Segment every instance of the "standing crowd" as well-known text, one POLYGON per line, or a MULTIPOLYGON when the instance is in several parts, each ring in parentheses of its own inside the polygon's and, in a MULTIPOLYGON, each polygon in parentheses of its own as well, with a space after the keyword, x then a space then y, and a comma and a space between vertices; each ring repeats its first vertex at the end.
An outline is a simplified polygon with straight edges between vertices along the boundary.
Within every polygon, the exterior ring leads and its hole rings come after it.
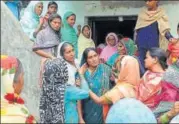
MULTIPOLYGON (((39 84, 41 88, 41 93, 39 109, 40 123, 135 123, 175 123, 179 122, 179 23, 177 28, 178 38, 174 38, 170 32, 169 20, 163 8, 158 5, 159 0, 147 0, 146 5, 139 14, 135 29, 135 41, 130 38, 111 32, 106 36, 104 45, 99 45, 97 48, 92 38, 92 31, 90 25, 78 26, 78 32, 75 31, 74 26, 76 19, 76 14, 70 11, 66 12, 62 19, 58 12, 58 4, 55 2, 49 2, 46 14, 42 17, 40 16, 43 10, 43 1, 31 1, 25 9, 20 21, 21 26, 24 32, 34 44, 32 49, 41 59, 39 75, 39 84), (164 37, 168 42, 168 47, 166 51, 159 46, 164 37)), ((1 123, 38 123, 35 119, 24 105, 24 101, 20 96, 24 83, 24 73, 22 65, 18 58, 5 55, 1 55, 1 123)))

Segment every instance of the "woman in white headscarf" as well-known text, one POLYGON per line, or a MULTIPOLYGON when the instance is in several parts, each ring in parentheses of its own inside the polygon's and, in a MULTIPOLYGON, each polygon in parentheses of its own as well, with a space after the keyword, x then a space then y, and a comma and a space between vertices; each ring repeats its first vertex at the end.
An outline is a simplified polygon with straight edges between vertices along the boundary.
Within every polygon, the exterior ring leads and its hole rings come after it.
POLYGON ((20 21, 20 23, 24 32, 27 34, 30 39, 30 40, 34 41, 36 37, 36 36, 40 30, 41 30, 43 25, 43 21, 41 20, 40 22, 40 16, 43 10, 43 2, 41 1, 31 1, 27 7, 24 11, 24 13, 21 18, 20 21))

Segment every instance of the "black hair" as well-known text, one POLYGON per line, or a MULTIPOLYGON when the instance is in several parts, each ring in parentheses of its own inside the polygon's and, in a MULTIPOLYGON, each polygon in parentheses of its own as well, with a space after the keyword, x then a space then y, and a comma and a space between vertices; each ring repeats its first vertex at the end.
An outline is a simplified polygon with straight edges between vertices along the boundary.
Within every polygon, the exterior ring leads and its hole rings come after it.
POLYGON ((52 1, 48 3, 48 9, 51 5, 55 5, 58 10, 58 4, 56 2, 52 1))
POLYGON ((61 46, 60 52, 60 54, 64 59, 64 56, 65 48, 70 45, 71 46, 74 48, 72 44, 66 42, 62 44, 64 45, 61 46))
POLYGON ((80 65, 81 66, 85 63, 87 63, 88 53, 91 51, 93 51, 97 53, 98 54, 95 48, 91 47, 87 48, 86 48, 83 53, 82 56, 82 57, 80 65))
POLYGON ((125 37, 121 34, 117 34, 118 39, 121 39, 125 37))
POLYGON ((59 14, 53 13, 55 14, 51 14, 48 20, 49 24, 52 20, 53 22, 53 19, 58 18, 61 20, 61 16, 59 14))
POLYGON ((178 22, 177 30, 179 30, 179 24, 178 22))
POLYGON ((20 74, 24 73, 23 67, 21 62, 18 58, 17 60, 17 65, 18 65, 16 69, 15 74, 13 81, 14 83, 18 83, 19 79, 18 81, 20 74))
POLYGON ((158 60, 160 64, 164 71, 168 66, 167 63, 167 56, 166 52, 162 49, 160 48, 154 47, 150 49, 149 50, 150 55, 153 59, 154 58, 156 57, 158 60))

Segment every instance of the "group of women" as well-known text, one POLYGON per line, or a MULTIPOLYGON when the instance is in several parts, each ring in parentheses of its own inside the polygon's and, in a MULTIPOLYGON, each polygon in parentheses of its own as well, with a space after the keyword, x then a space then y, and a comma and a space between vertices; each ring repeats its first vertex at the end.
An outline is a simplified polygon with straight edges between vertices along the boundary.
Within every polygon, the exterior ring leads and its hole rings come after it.
MULTIPOLYGON (((40 123, 110 123, 114 122, 119 123, 130 123, 134 122, 143 123, 153 122, 168 123, 173 119, 178 121, 179 111, 179 85, 178 81, 179 77, 179 51, 179 42, 175 43, 170 43, 168 49, 169 57, 166 56, 166 52, 164 50, 155 47, 148 50, 144 61, 147 71, 143 70, 141 63, 137 56, 137 48, 132 39, 126 37, 119 40, 118 36, 112 32, 106 36, 106 45, 99 55, 96 49, 94 42, 91 38, 91 28, 87 25, 83 26, 82 31, 78 36, 73 26, 75 24, 76 16, 73 12, 66 12, 63 19, 57 13, 58 5, 54 2, 50 2, 48 5, 48 11, 44 17, 40 18, 43 8, 43 2, 39 1, 31 1, 25 10, 20 22, 24 31, 34 43, 33 50, 35 53, 42 57, 40 73, 41 96, 39 109, 40 117, 40 123)), ((35 123, 35 118, 29 114, 27 109, 23 105, 24 101, 16 94, 20 94, 23 86, 23 71, 19 60, 17 59, 5 56, 1 56, 2 65, 1 66, 3 81, 5 92, 2 94, 5 99, 1 100, 3 106, 1 111, 4 122, 8 122, 11 115, 13 120, 11 121, 35 123), (10 111, 10 107, 14 107, 15 111, 10 111), (9 78, 13 78, 10 84, 8 83, 9 78), (12 112, 15 112, 18 116, 14 117, 12 112), (15 76, 10 76, 12 74, 15 76)))

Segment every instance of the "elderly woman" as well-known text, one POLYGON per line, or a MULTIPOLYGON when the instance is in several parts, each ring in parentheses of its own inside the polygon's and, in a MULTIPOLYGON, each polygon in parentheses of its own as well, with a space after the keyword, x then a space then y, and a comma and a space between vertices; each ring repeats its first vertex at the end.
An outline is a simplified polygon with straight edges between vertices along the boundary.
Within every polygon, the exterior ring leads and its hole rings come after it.
POLYGON ((78 68, 79 66, 77 60, 75 60, 75 56, 74 49, 72 45, 66 42, 64 42, 59 45, 58 57, 55 59, 46 61, 45 64, 43 77, 42 92, 40 104, 40 111, 41 123, 77 123, 79 122, 77 105, 78 100, 80 100, 88 97, 89 95, 88 91, 84 90, 77 86, 79 86, 79 79, 82 79, 78 73, 78 68))
POLYGON ((61 37, 62 35, 61 39, 63 41, 61 42, 66 41, 70 43, 74 46, 75 54, 76 59, 78 55, 78 46, 77 41, 78 39, 77 34, 74 28, 73 27, 75 23, 76 19, 76 16, 73 12, 69 11, 65 13, 63 19, 63 26, 61 30, 61 37))
POLYGON ((28 36, 30 39, 30 40, 34 41, 36 37, 36 36, 40 30, 41 30, 43 25, 43 21, 41 20, 42 21, 38 21, 40 20, 40 16, 43 10, 43 3, 40 1, 31 1, 27 7, 24 11, 24 13, 21 18, 20 21, 21 26, 23 30, 28 36))
POLYGON ((1 55, 1 123, 36 123, 35 118, 31 115, 30 114, 28 110, 25 106, 24 104, 24 100, 20 97, 20 94, 23 88, 24 84, 24 73, 22 65, 19 59, 18 59, 14 57, 3 55, 1 55))
POLYGON ((115 33, 109 33, 106 37, 105 42, 106 40, 107 45, 102 51, 100 55, 100 58, 102 62, 106 62, 115 52, 117 52, 118 37, 117 36, 115 33))
POLYGON ((95 46, 94 42, 91 37, 92 35, 92 33, 91 29, 89 25, 84 25, 82 29, 82 33, 80 33, 78 40, 78 60, 82 60, 81 59, 83 52, 86 48, 93 47, 95 48, 95 46))

